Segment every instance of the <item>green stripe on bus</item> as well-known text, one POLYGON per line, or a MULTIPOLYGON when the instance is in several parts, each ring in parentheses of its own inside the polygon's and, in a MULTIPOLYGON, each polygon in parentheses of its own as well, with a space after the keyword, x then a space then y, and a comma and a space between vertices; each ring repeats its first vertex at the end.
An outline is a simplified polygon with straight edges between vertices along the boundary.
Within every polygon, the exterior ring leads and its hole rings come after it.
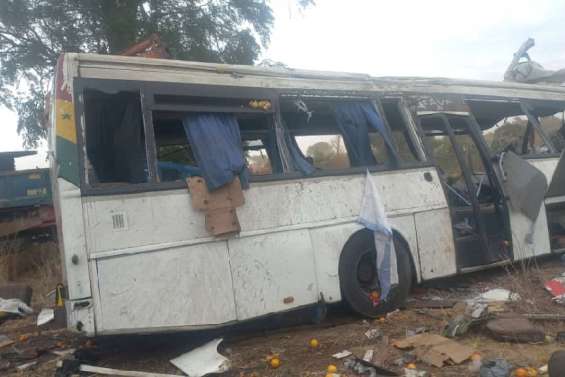
POLYGON ((77 186, 80 184, 78 156, 78 146, 61 137, 57 136, 56 139, 56 155, 59 169, 58 172, 58 176, 67 180, 77 186))

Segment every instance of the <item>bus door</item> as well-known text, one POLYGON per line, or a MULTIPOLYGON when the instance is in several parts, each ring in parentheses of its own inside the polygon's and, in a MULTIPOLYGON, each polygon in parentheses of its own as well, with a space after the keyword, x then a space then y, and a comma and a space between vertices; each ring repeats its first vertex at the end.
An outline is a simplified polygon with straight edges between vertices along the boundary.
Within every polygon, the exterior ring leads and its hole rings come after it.
POLYGON ((512 253, 508 237, 509 233, 508 213, 503 194, 487 154, 480 142, 479 134, 474 130, 475 124, 470 116, 444 113, 432 113, 418 117, 424 133, 426 145, 437 167, 450 209, 457 256, 457 267, 463 271, 512 259, 512 253))

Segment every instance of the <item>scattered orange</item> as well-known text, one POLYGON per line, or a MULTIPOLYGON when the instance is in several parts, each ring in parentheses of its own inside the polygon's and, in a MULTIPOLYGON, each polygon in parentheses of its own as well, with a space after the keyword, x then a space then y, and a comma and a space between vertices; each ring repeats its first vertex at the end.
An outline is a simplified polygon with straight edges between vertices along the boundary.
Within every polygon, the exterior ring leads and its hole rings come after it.
POLYGON ((318 348, 319 346, 319 342, 316 338, 312 338, 309 342, 309 346, 314 349, 318 348))
POLYGON ((514 376, 517 377, 529 377, 529 375, 528 371, 524 368, 519 368, 514 371, 514 376))
POLYGON ((22 335, 19 337, 19 341, 22 342, 27 342, 25 341, 29 340, 29 335, 25 334, 27 335, 22 335))
POLYGON ((406 369, 416 369, 416 365, 413 363, 408 364, 406 365, 406 369))
POLYGON ((280 366, 281 362, 279 358, 277 357, 273 357, 270 361, 269 363, 270 365, 273 369, 277 369, 280 366))
POLYGON ((527 368, 526 369, 528 373, 528 377, 537 377, 538 375, 538 373, 536 369, 534 368, 529 367, 527 368))
POLYGON ((337 367, 335 365, 331 364, 327 366, 327 372, 330 374, 336 373, 337 371, 337 367))
POLYGON ((476 352, 474 352, 471 356, 471 360, 474 361, 482 360, 481 359, 481 357, 480 353, 476 352))

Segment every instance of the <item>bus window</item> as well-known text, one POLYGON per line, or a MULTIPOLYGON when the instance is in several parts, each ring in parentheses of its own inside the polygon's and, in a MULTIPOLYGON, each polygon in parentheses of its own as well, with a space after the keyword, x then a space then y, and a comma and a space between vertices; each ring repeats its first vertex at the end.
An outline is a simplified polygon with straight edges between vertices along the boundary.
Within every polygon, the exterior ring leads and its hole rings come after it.
POLYGON ((325 170, 345 169, 350 167, 350 163, 342 136, 338 134, 332 135, 305 135, 295 136, 295 139, 302 153, 307 159, 316 169, 325 170))
POLYGON ((545 114, 551 114, 558 109, 557 105, 552 105, 550 111, 532 106, 531 110, 526 110, 520 103, 499 101, 474 101, 467 101, 477 122, 482 130, 484 140, 494 155, 507 151, 511 151, 519 155, 530 156, 551 154, 563 148, 560 113, 552 116, 545 116, 545 114), (531 118, 527 117, 526 111, 531 111, 531 118), (537 117, 536 112, 544 117, 537 117))
MULTIPOLYGON (((186 113, 161 111, 155 111, 153 115, 159 174, 162 181, 174 181, 183 180, 190 176, 198 176, 202 174, 194 155, 193 148, 184 128, 183 119, 186 113)), ((267 147, 266 139, 270 131, 270 123, 267 115, 260 114, 238 114, 237 119, 240 129, 242 141, 242 150, 251 175, 266 175, 273 174, 273 170, 271 160, 278 157, 277 153, 267 147)))
POLYGON ((540 117, 539 119, 540 125, 542 129, 548 137, 557 152, 561 153, 565 147, 565 112, 560 112, 552 115, 540 117))
MULTIPOLYGON (((400 160, 404 162, 415 162, 419 160, 416 148, 410 135, 408 130, 408 126, 404 117, 400 109, 400 99, 382 99, 381 104, 384 114, 384 115, 392 133, 393 141, 395 144, 400 160)), ((375 134, 371 135, 372 147, 375 153, 375 157, 379 161, 383 161, 383 158, 386 158, 386 151, 383 150, 384 146, 384 142, 380 135, 375 134)))
POLYGON ((514 116, 502 120, 498 122, 491 128, 483 132, 484 137, 492 152, 496 154, 506 151, 512 151, 519 155, 538 155, 552 153, 546 144, 536 128, 529 123, 526 116, 514 116))
POLYGON ((267 149, 260 138, 247 138, 243 135, 243 148, 244 154, 249 171, 251 175, 268 175, 273 173, 271 163, 267 149))
POLYGON ((109 183, 138 183, 147 182, 147 162, 145 148, 145 138, 141 111, 140 94, 135 92, 119 92, 115 94, 108 94, 94 90, 84 90, 84 111, 86 142, 86 157, 85 161, 87 181, 90 185, 109 183))

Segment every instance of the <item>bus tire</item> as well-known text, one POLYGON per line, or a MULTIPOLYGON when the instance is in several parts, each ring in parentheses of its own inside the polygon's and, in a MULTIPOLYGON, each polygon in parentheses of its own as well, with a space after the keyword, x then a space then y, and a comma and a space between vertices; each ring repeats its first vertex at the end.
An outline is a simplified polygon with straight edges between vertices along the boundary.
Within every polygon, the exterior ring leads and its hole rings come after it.
POLYGON ((374 318, 403 306, 412 288, 413 274, 412 262, 407 245, 396 233, 393 237, 397 260, 399 284, 390 291, 388 299, 375 306, 370 298, 367 288, 367 284, 371 287, 378 283, 378 276, 376 272, 376 254, 373 235, 370 231, 365 230, 354 234, 346 244, 341 254, 339 264, 339 275, 342 297, 354 312, 367 317, 374 318), (367 279, 367 272, 373 271, 374 275, 367 279))

